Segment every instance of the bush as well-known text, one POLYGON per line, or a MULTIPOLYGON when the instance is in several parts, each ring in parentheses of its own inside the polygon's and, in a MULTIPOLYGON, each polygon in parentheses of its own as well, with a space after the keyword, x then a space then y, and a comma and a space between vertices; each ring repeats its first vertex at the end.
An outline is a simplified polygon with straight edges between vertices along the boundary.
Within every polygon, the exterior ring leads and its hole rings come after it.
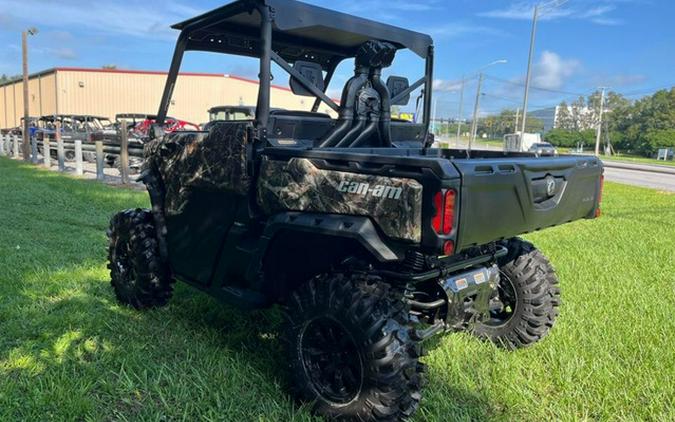
POLYGON ((643 154, 647 156, 651 156, 657 153, 657 150, 661 148, 670 148, 675 147, 675 129, 664 129, 660 130, 651 130, 639 137, 638 150, 643 154))
POLYGON ((576 148, 579 144, 583 144, 587 147, 595 144, 595 131, 591 130, 575 131, 563 129, 554 129, 544 134, 544 140, 555 146, 569 148, 576 148))

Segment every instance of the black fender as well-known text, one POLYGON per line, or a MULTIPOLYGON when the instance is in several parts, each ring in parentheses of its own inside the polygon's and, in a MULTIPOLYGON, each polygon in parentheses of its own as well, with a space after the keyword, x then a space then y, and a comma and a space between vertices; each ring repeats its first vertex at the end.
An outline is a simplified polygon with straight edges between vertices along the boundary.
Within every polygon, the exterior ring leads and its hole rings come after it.
POLYGON ((154 218, 159 248, 160 257, 165 263, 169 262, 168 246, 166 238, 167 232, 166 221, 164 213, 164 205, 165 189, 161 178, 158 171, 153 168, 144 168, 136 182, 142 182, 146 186, 151 202, 152 209, 152 214, 154 218))
POLYGON ((248 276, 249 280, 255 279, 261 272, 262 262, 270 244, 277 234, 282 231, 292 231, 317 234, 326 236, 354 240, 364 247, 378 262, 385 263, 402 260, 382 239, 373 223, 368 217, 344 215, 297 212, 286 212, 277 214, 269 218, 262 234, 257 251, 257 256, 251 260, 253 264, 249 270, 248 276))
POLYGON ((369 217, 331 214, 288 212, 275 215, 269 219, 263 234, 263 239, 270 240, 281 230, 293 230, 346 238, 356 240, 380 262, 387 262, 396 261, 400 259, 383 241, 369 217))

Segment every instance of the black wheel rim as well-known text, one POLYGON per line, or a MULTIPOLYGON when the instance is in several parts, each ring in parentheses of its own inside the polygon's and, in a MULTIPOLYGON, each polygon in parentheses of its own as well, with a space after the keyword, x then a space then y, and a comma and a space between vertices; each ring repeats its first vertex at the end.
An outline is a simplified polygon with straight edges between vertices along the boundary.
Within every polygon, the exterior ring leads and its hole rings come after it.
POLYGON ((490 319, 483 324, 493 327, 499 327, 507 324, 512 318, 516 311, 517 305, 517 296, 516 291, 510 277, 502 272, 500 272, 500 281, 498 287, 498 300, 497 305, 490 310, 490 319))
POLYGON ((304 371, 315 392, 324 400, 339 405, 346 405, 358 397, 362 389, 363 375, 363 364, 355 342, 344 326, 334 319, 327 317, 320 317, 309 322, 305 327, 300 338, 299 348, 304 371))
POLYGON ((135 275, 130 261, 130 257, 128 243, 119 239, 115 243, 113 260, 112 261, 117 278, 122 283, 117 283, 118 287, 125 291, 128 296, 133 290, 135 282, 135 275))

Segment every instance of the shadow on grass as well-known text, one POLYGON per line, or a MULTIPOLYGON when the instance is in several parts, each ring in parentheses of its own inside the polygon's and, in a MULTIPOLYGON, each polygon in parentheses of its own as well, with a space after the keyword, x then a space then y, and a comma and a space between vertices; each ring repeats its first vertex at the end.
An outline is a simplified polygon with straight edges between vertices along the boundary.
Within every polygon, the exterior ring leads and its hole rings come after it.
MULTIPOLYGON (((112 419, 145 420, 203 419, 236 420, 312 420, 306 407, 296 405, 283 391, 285 366, 276 334, 281 318, 276 310, 244 312, 219 303, 200 292, 179 283, 171 304, 163 309, 141 312, 118 305, 114 297, 104 265, 106 220, 117 210, 145 200, 139 194, 104 187, 89 181, 64 178, 48 172, 34 171, 24 165, 7 165, 0 161, 0 167, 8 168, 19 190, 0 182, 0 194, 9 206, 0 213, 17 224, 0 231, 0 245, 22 245, 22 250, 8 249, 5 257, 0 256, 0 375, 0 420, 43 420, 46 416, 62 420, 108 420, 112 419), (41 225, 32 225, 37 218, 41 225)), ((454 400, 456 413, 442 415, 443 420, 457 420, 488 413, 492 407, 485 396, 467 391, 439 379, 430 381, 434 391, 430 400, 454 400)), ((418 419, 439 419, 422 408, 418 419)))
MULTIPOLYGON (((0 341, 0 361, 5 359, 5 385, 32 403, 33 407, 13 407, 0 398, 6 413, 4 420, 38 418, 48 412, 58 418, 131 419, 152 419, 163 415, 170 419, 179 419, 185 412, 192 418, 205 418, 210 410, 227 419, 312 420, 307 406, 299 406, 286 394, 283 355, 276 335, 280 320, 279 312, 272 310, 245 312, 223 305, 188 287, 179 285, 172 303, 165 309, 141 312, 118 305, 108 284, 101 279, 87 278, 75 290, 69 289, 37 300, 39 279, 29 282, 15 300, 18 305, 11 321, 3 321, 4 341, 0 341), (190 401, 210 408, 183 408, 190 401)), ((417 420, 475 420, 478 414, 487 417, 496 409, 485 395, 455 386, 442 378, 428 380, 434 394, 426 394, 417 420), (431 403, 436 400, 453 401, 452 406, 444 406, 444 416, 430 413, 436 406, 425 409, 424 403, 431 403)))

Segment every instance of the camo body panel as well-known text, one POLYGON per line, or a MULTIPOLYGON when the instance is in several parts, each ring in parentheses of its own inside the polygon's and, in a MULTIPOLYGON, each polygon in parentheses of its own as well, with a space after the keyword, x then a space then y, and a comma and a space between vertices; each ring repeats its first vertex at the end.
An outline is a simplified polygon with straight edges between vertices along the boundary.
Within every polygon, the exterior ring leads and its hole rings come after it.
POLYGON ((196 189, 211 191, 229 191, 243 195, 247 195, 250 185, 250 178, 246 170, 247 150, 250 123, 232 122, 223 122, 211 127, 208 132, 176 132, 167 134, 161 139, 153 140, 146 144, 144 149, 145 167, 151 166, 159 169, 165 188, 165 212, 169 215, 179 214, 183 209, 191 192, 196 189))
POLYGON ((299 211, 366 216, 371 217, 387 236, 417 242, 421 242, 422 198, 422 185, 414 179, 386 177, 320 169, 307 159, 301 158, 293 158, 287 162, 264 159, 262 163, 257 192, 257 201, 265 213, 269 215, 284 211, 299 211))

